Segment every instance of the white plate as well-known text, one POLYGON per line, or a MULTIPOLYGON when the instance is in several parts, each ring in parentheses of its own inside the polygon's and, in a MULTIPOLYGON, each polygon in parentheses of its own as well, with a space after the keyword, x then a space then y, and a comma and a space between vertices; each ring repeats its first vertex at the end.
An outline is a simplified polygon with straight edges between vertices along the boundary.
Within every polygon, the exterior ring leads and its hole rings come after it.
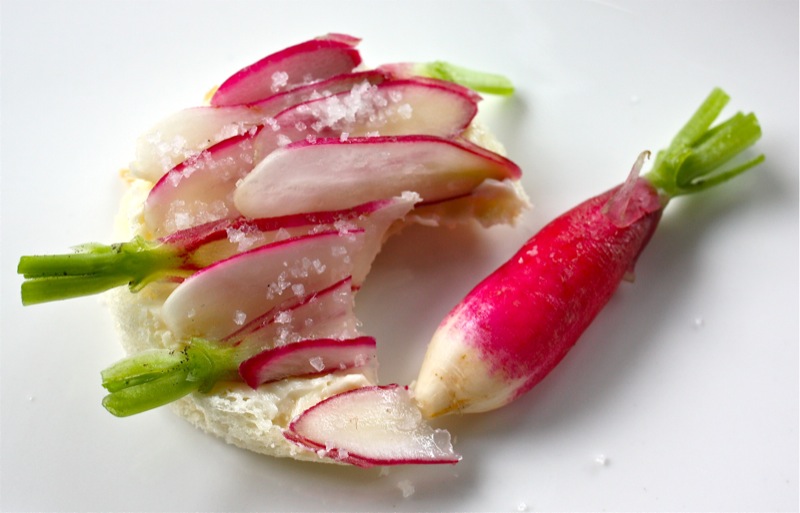
POLYGON ((2 21, 2 509, 96 511, 393 510, 404 511, 639 510, 797 510, 798 501, 798 2, 471 1, 137 2, 3 0, 2 21), (664 146, 714 85, 723 86, 732 96, 730 110, 755 110, 765 134, 757 146, 769 159, 759 169, 711 192, 675 202, 639 264, 636 284, 625 284, 561 366, 536 389, 510 407, 489 414, 448 420, 464 459, 458 466, 398 468, 387 474, 259 457, 202 434, 165 409, 118 420, 100 408, 99 371, 120 356, 108 314, 94 297, 22 309, 14 267, 21 254, 56 252, 89 240, 110 242, 111 219, 121 190, 116 171, 132 159, 135 136, 166 113, 201 102, 206 91, 237 68, 285 46, 331 30, 361 36, 363 57, 370 63, 440 59, 508 75, 519 88, 514 99, 486 99, 482 115, 526 173, 524 182, 536 206, 516 229, 436 231, 416 228, 390 241, 358 301, 366 330, 379 338, 384 381, 413 380, 427 340, 440 319, 478 279, 489 272, 544 223, 572 205, 624 179, 638 152, 664 146), (415 493, 404 498, 402 482, 412 484, 415 493))

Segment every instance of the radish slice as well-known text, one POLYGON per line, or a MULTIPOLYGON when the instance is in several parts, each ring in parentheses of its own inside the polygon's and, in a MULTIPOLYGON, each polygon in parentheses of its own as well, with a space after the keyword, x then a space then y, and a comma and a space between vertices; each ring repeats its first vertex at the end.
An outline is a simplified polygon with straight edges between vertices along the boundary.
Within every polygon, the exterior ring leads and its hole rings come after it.
MULTIPOLYGON (((343 210, 293 215, 269 218, 250 219, 242 217, 214 221, 167 235, 160 240, 184 253, 191 253, 191 262, 198 268, 207 267, 215 262, 266 244, 323 231, 364 229, 367 239, 363 253, 374 256, 379 252, 382 243, 390 233, 393 225, 403 219, 419 200, 418 194, 405 193, 398 198, 374 201, 343 210)), ((357 281, 363 281, 363 276, 358 274, 357 281)))
POLYGON ((183 161, 224 140, 245 133, 254 127, 270 122, 276 115, 292 106, 317 98, 325 97, 352 89, 355 85, 364 83, 379 84, 388 77, 377 69, 338 75, 325 80, 297 87, 251 104, 219 107, 202 106, 183 109, 163 119, 138 138, 136 150, 136 160, 131 165, 132 172, 138 177, 155 182, 166 172, 183 161))
POLYGON ((331 397, 306 410, 293 420, 283 434, 287 439, 324 457, 362 467, 381 465, 457 463, 462 458, 454 452, 448 431, 433 428, 423 420, 406 387, 390 385, 354 389, 331 397))
POLYGON ((240 183, 234 195, 235 206, 244 216, 263 217, 346 208, 366 201, 395 196, 404 191, 415 191, 426 202, 455 198, 468 194, 487 179, 517 179, 520 175, 520 168, 508 159, 472 144, 430 136, 410 135, 410 136, 339 139, 327 138, 293 143, 270 154, 240 183))
POLYGON ((211 339, 221 339, 240 328, 248 320, 259 316, 292 297, 301 296, 309 292, 322 289, 353 274, 364 240, 363 229, 349 233, 327 232, 290 239, 260 247, 219 262, 198 272, 187 279, 172 292, 162 307, 162 316, 169 329, 179 338, 198 336, 211 339))
POLYGON ((285 345, 264 351, 242 362, 239 367, 239 374, 248 385, 255 389, 260 385, 291 377, 305 377, 330 373, 374 364, 376 360, 376 340, 371 337, 359 337, 354 339, 338 340, 329 338, 305 340, 285 345))
POLYGON ((357 137, 371 134, 390 135, 408 135, 417 134, 450 137, 460 134, 470 123, 477 113, 479 97, 467 89, 440 81, 421 79, 407 79, 384 82, 375 86, 365 82, 356 85, 349 91, 296 105, 278 114, 275 119, 280 128, 279 132, 287 141, 296 141, 308 137, 357 137))
POLYGON ((332 34, 295 45, 268 56, 240 70, 222 83, 211 99, 211 105, 220 106, 246 104, 254 102, 299 85, 320 80, 351 71, 361 63, 361 56, 354 46, 360 41, 354 37, 332 34))
POLYGON ((265 349, 306 339, 319 338, 335 338, 339 339, 354 338, 360 335, 358 328, 359 323, 354 313, 354 293, 352 289, 352 278, 348 277, 327 288, 307 295, 297 301, 289 300, 247 323, 238 330, 224 338, 222 342, 239 347, 243 354, 254 354, 265 349))
POLYGON ((224 191, 232 191, 237 181, 242 179, 254 166, 254 145, 259 129, 225 140, 213 146, 196 156, 184 161, 162 176, 150 192, 144 204, 143 213, 145 224, 150 231, 157 237, 219 219, 235 217, 239 214, 232 201, 224 191))

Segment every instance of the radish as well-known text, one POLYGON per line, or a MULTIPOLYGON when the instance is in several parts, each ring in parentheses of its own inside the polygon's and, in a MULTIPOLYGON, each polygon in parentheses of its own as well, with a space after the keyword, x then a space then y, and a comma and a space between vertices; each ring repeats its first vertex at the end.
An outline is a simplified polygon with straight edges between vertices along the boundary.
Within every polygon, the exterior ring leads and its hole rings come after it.
POLYGON ((263 350, 307 339, 326 338, 346 339, 359 337, 359 323, 354 313, 354 292, 352 286, 352 277, 349 276, 319 291, 314 291, 298 298, 292 298, 261 315, 243 324, 243 326, 220 340, 222 344, 238 347, 243 356, 253 355, 263 350))
MULTIPOLYGON (((366 232, 363 261, 368 261, 376 255, 395 223, 400 221, 419 199, 411 193, 395 198, 375 201, 344 210, 255 219, 238 218, 215 221, 173 233, 154 242, 137 237, 128 242, 109 245, 89 244, 78 246, 74 254, 22 256, 17 269, 25 278, 21 288, 23 304, 27 305, 93 294, 127 284, 132 291, 136 292, 150 282, 161 279, 182 279, 205 267, 241 252, 289 238, 332 230, 362 229, 366 232)), ((361 281, 366 270, 362 269, 361 281)))
POLYGON ((303 84, 320 80, 351 71, 361 63, 361 57, 355 47, 360 39, 340 34, 329 34, 324 36, 292 46, 270 55, 240 70, 223 82, 211 98, 211 105, 216 106, 247 104, 266 98, 279 92, 303 84))
POLYGON ((136 158, 131 168, 135 176, 155 182, 167 171, 187 159, 221 141, 244 133, 257 126, 262 125, 287 108, 311 100, 350 90, 358 83, 378 84, 387 79, 387 74, 376 70, 368 70, 337 75, 331 78, 296 87, 250 104, 217 107, 213 106, 201 106, 184 109, 164 118, 139 137, 136 147, 136 158))
POLYGON ((443 430, 434 429, 424 421, 405 387, 389 385, 360 388, 341 393, 324 400, 302 413, 290 423, 284 434, 287 439, 309 450, 315 451, 318 455, 361 467, 370 467, 379 465, 459 463, 461 457, 453 451, 449 433, 443 430))
MULTIPOLYGON (((371 258, 364 258, 360 251, 364 244, 364 230, 354 230, 349 232, 329 231, 288 239, 263 246, 215 263, 186 279, 167 298, 161 310, 162 316, 168 328, 179 338, 198 337, 219 339, 230 334, 247 321, 264 313, 286 301, 324 288, 354 274, 354 268, 363 277, 366 273, 362 269, 371 265, 371 258)), ((354 286, 361 285, 354 280, 354 286)))
POLYGON ((269 126, 255 127, 246 133, 218 143, 198 155, 183 162, 165 174, 152 189, 145 203, 144 216, 148 228, 158 236, 217 218, 235 217, 238 213, 232 199, 236 184, 252 170, 256 162, 284 142, 320 137, 363 136, 378 130, 385 135, 401 135, 422 134, 449 137, 462 133, 477 113, 477 99, 473 93, 460 86, 429 80, 398 80, 375 86, 363 81, 347 92, 301 103, 278 114, 269 126))
POLYGON ((304 377, 373 365, 376 361, 376 343, 373 337, 360 337, 352 339, 340 340, 324 338, 303 340, 263 351, 243 361, 238 369, 243 380, 254 389, 263 384, 291 377, 304 377))
POLYGON ((669 200, 677 196, 701 191, 726 181, 761 162, 763 155, 723 171, 717 169, 756 141, 762 133, 755 115, 738 113, 725 122, 710 128, 729 98, 723 91, 715 88, 667 149, 659 153, 650 172, 641 178, 639 173, 647 153, 640 154, 626 183, 583 203, 554 220, 532 238, 507 262, 478 285, 446 317, 433 335, 416 382, 415 398, 427 418, 457 412, 480 412, 497 408, 513 400, 542 380, 562 359, 610 298, 621 281, 632 272, 634 264, 651 237, 669 200))
POLYGON ((467 142, 458 142, 433 136, 412 135, 408 136, 339 139, 327 138, 293 143, 271 153, 241 182, 234 195, 235 206, 245 216, 260 217, 345 208, 366 201, 394 196, 404 191, 417 192, 427 202, 467 195, 487 179, 504 180, 518 180, 521 174, 518 166, 504 157, 467 142))

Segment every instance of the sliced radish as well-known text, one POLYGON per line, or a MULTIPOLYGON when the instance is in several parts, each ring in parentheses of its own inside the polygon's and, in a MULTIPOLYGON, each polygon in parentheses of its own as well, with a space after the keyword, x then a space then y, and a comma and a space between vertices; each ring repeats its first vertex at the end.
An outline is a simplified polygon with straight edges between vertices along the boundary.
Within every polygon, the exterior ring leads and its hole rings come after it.
POLYGON ((336 371, 373 365, 376 360, 376 343, 373 337, 360 337, 352 339, 340 340, 330 338, 305 340, 281 346, 264 351, 242 362, 239 367, 239 374, 246 383, 254 389, 263 384, 291 377, 305 377, 330 373, 336 371))
POLYGON ((283 434, 287 439, 324 457, 362 467, 381 465, 457 463, 462 458, 454 452, 448 431, 433 428, 423 420, 407 389, 396 385, 357 388, 331 397, 306 410, 293 420, 283 434))
POLYGON ((291 89, 251 104, 218 107, 210 106, 201 106, 184 109, 163 119, 138 138, 136 149, 136 158, 130 167, 137 177, 156 182, 166 172, 182 162, 221 141, 245 133, 254 127, 273 122, 274 116, 294 105, 350 90, 358 83, 378 84, 386 80, 386 74, 376 70, 369 70, 338 75, 327 79, 291 89))
POLYGON ((293 143, 270 154, 240 183, 234 195, 235 206, 244 216, 263 217, 339 209, 376 199, 395 196, 404 191, 417 192, 425 203, 467 195, 486 179, 517 179, 520 175, 520 168, 508 159, 470 143, 422 135, 342 139, 328 138, 293 143))
POLYGON ((377 85, 364 82, 356 85, 349 91, 309 101, 292 107, 278 114, 275 119, 280 127, 279 134, 283 136, 285 141, 296 141, 308 137, 355 137, 369 135, 409 135, 418 134, 448 137, 460 134, 470 123, 478 111, 477 101, 481 99, 467 89, 437 80, 415 79, 407 79, 383 82, 377 85))
POLYGON ((238 212, 233 204, 230 192, 234 189, 237 181, 242 179, 254 166, 254 150, 259 129, 254 129, 249 132, 225 140, 181 163, 162 176, 149 193, 143 208, 143 215, 146 227, 157 237, 212 221, 237 216, 238 212))
POLYGON ((320 80, 351 71, 361 63, 361 57, 355 46, 359 40, 350 36, 332 34, 295 45, 268 56, 242 69, 224 81, 217 90, 211 99, 211 105, 219 106, 245 104, 254 102, 299 85, 320 80))
POLYGON ((344 233, 327 232, 290 239, 263 246, 216 263, 189 277, 172 292, 162 307, 162 316, 169 329, 179 338, 197 336, 213 339, 220 339, 235 331, 249 319, 257 317, 293 297, 300 297, 312 291, 323 289, 353 274, 364 240, 363 230, 344 233))
POLYGON ((241 328, 222 339, 224 343, 238 347, 243 355, 254 354, 279 345, 293 343, 304 339, 321 338, 354 338, 360 335, 358 328, 359 323, 354 313, 352 278, 348 277, 324 289, 310 293, 299 299, 290 299, 258 317, 244 324, 241 328))

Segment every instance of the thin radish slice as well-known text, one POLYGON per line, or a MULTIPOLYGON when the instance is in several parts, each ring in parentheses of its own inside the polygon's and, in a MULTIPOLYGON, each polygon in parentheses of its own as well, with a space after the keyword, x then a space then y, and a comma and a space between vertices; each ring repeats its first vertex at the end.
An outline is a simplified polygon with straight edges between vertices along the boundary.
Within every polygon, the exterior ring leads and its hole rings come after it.
POLYGON ((291 299, 247 323, 239 329, 221 340, 226 344, 239 347, 241 354, 253 354, 279 345, 297 342, 304 339, 321 338, 335 338, 339 339, 354 338, 360 335, 358 328, 359 323, 354 313, 354 294, 351 277, 347 277, 331 286, 311 293, 297 300, 291 299))
POLYGON ((368 237, 364 251, 376 255, 383 241, 391 234, 393 225, 403 219, 419 200, 418 194, 405 193, 398 197, 368 202, 351 208, 335 211, 298 214, 277 217, 252 219, 241 217, 210 222, 173 233, 161 238, 161 242, 171 245, 182 253, 191 253, 191 262, 197 267, 202 268, 234 255, 263 245, 293 237, 333 230, 352 230, 363 229, 368 237))
POLYGON ((328 35, 292 46, 264 58, 242 69, 224 81, 217 90, 211 99, 211 105, 220 106, 246 104, 257 101, 299 85, 320 80, 351 71, 361 63, 361 57, 355 46, 359 40, 350 36, 328 35))
POLYGON ((143 207, 143 215, 146 227, 157 237, 162 237, 170 233, 220 219, 234 217, 238 215, 229 193, 223 192, 233 190, 237 181, 242 179, 255 165, 254 156, 256 140, 260 129, 254 129, 247 133, 227 139, 213 146, 196 156, 184 161, 172 169, 161 178, 150 191, 143 207))
POLYGON ((309 101, 292 107, 278 114, 275 118, 285 141, 296 141, 308 137, 356 137, 368 135, 411 135, 416 134, 449 137, 460 134, 470 123, 477 113, 479 97, 464 88, 440 81, 420 79, 404 79, 384 82, 376 85, 365 82, 355 85, 350 91, 309 101))
POLYGON ((406 388, 395 385, 356 388, 331 397, 306 410, 293 420, 283 434, 287 439, 324 457, 362 467, 381 465, 458 463, 461 457, 454 452, 449 434, 446 430, 435 429, 425 422, 406 388))
POLYGON ((276 115, 294 105, 350 90, 359 83, 378 84, 387 79, 385 74, 375 69, 338 75, 321 81, 297 87, 251 104, 218 107, 210 106, 201 106, 184 109, 164 118, 139 137, 136 148, 136 159, 130 166, 135 176, 155 182, 166 172, 185 160, 226 139, 243 134, 255 127, 271 123, 276 115))
POLYGON ((487 179, 518 179, 521 173, 518 166, 506 158, 470 143, 422 135, 390 137, 352 138, 345 141, 333 138, 318 139, 314 142, 300 141, 270 153, 240 184, 234 195, 235 206, 244 216, 263 217, 339 209, 376 199, 395 196, 404 191, 417 192, 425 202, 455 198, 468 194, 487 179))
POLYGON ((320 290, 353 274, 353 268, 357 261, 357 256, 364 244, 364 231, 360 230, 347 233, 327 232, 290 239, 260 247, 219 262, 198 272, 187 279, 172 292, 162 307, 162 316, 169 329, 179 338, 197 336, 212 339, 221 339, 238 329, 248 320, 259 316, 292 297, 301 296, 310 291, 320 290))
POLYGON ((372 365, 376 362, 376 343, 373 337, 360 337, 352 339, 340 340, 330 338, 305 340, 281 346, 264 351, 242 362, 239 367, 239 374, 245 382, 254 389, 263 384, 291 377, 306 377, 372 365))

